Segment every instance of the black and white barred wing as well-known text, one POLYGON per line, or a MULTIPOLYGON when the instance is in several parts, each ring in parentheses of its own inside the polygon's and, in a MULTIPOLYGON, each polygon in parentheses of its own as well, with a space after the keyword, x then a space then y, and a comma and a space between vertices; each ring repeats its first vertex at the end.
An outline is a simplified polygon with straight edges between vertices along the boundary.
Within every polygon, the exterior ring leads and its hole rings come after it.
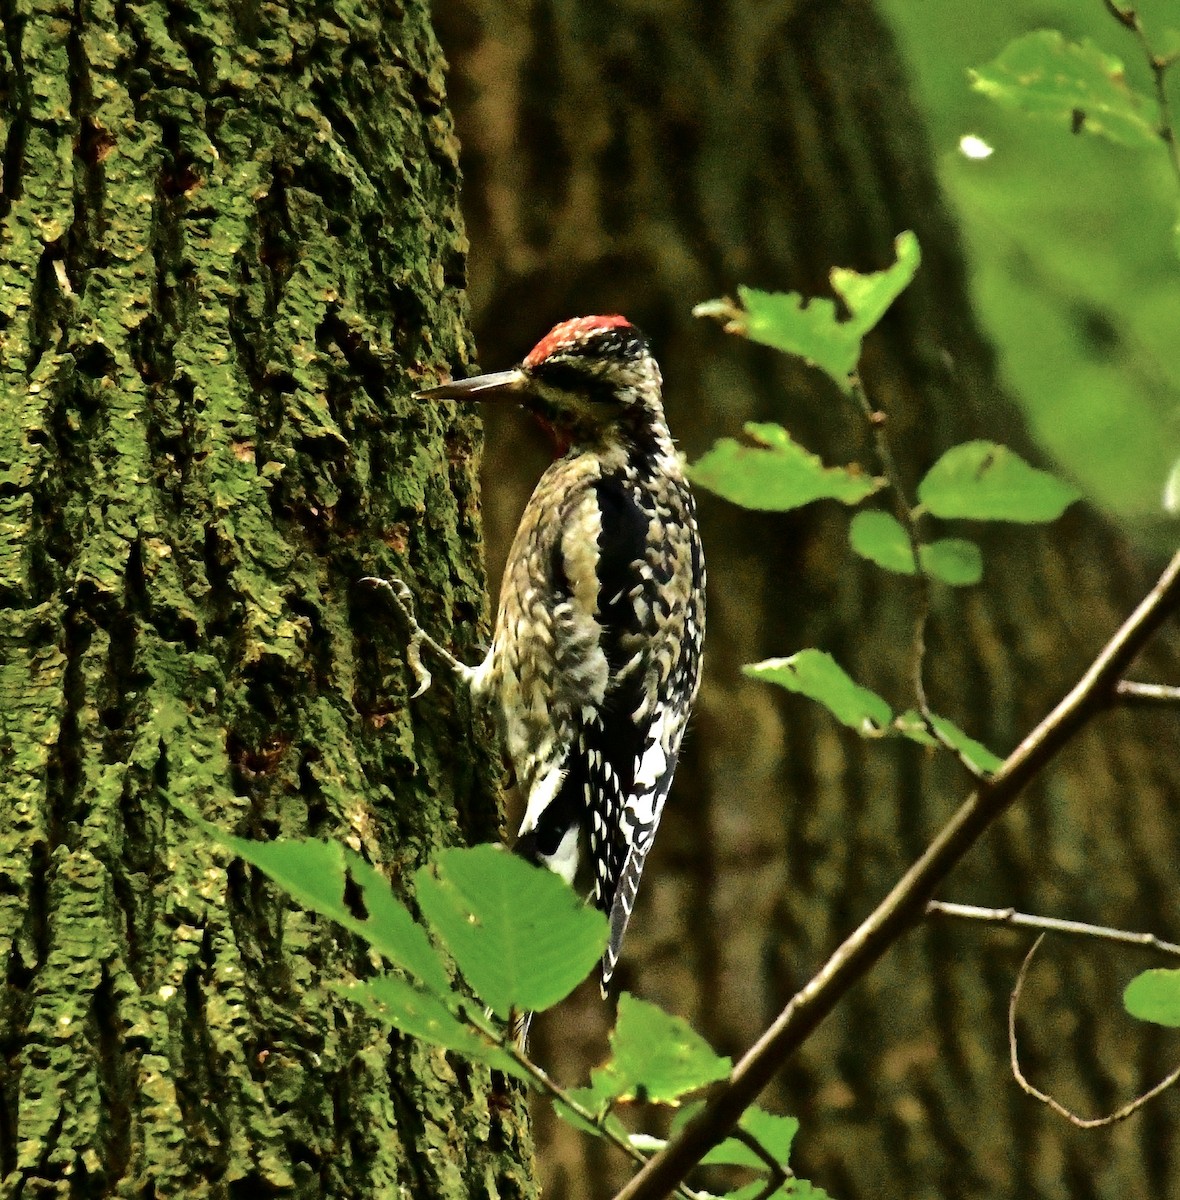
POLYGON ((609 673, 605 702, 593 713, 586 711, 581 732, 588 772, 586 796, 596 904, 610 917, 610 940, 601 971, 604 990, 613 973, 636 899, 645 861, 653 843, 676 766, 680 745, 698 685, 703 629, 703 564, 690 496, 682 484, 665 495, 653 494, 646 481, 622 475, 600 479, 595 492, 600 519, 598 576, 600 581, 598 612, 609 673))

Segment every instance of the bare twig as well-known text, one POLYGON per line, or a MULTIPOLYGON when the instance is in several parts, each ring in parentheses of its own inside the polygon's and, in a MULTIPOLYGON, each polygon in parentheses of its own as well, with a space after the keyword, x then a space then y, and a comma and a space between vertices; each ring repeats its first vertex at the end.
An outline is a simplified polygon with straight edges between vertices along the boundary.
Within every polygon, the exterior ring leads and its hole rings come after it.
POLYGON ((1022 913, 1012 908, 990 908, 932 900, 926 906, 927 915, 940 916, 1035 930, 1098 939, 1156 951, 1180 958, 1180 945, 1165 941, 1150 933, 1130 931, 1068 920, 1022 913))
POLYGON ((836 1004, 909 928, 919 921, 935 889, 979 839, 1095 714, 1109 707, 1121 675, 1180 600, 1180 556, 1178 552, 1149 593, 1094 660, 1075 686, 1024 740, 990 779, 982 780, 925 851, 866 920, 842 944, 735 1067, 728 1080, 716 1085, 702 1110, 619 1192, 615 1200, 662 1200, 731 1129, 779 1069, 806 1040, 836 1004))
POLYGON ((1084 1118, 1074 1113, 1051 1096, 1032 1085, 1024 1074, 1019 1062, 1016 1022, 1017 1009, 1027 975, 1033 959, 1046 935, 1042 933, 1033 944, 1024 959, 1010 998, 1008 1017, 1008 1032, 1011 1070, 1015 1080, 1025 1092, 1077 1127, 1083 1129, 1093 1129, 1117 1123, 1128 1118, 1140 1108, 1180 1080, 1180 1066, 1148 1091, 1114 1112, 1100 1118, 1084 1118))
POLYGON ((1117 685, 1116 694, 1119 701, 1129 705, 1180 705, 1180 686, 1136 682, 1124 680, 1117 685))
POLYGON ((930 580, 921 561, 921 542, 918 518, 906 495, 886 432, 886 414, 873 408, 858 373, 849 376, 852 396, 871 431, 877 456, 894 497, 894 503, 909 543, 917 586, 917 608, 914 627, 911 678, 918 710, 928 733, 945 749, 949 751, 974 778, 984 778, 984 773, 952 742, 938 728, 928 701, 925 684, 926 633, 930 614, 930 580))

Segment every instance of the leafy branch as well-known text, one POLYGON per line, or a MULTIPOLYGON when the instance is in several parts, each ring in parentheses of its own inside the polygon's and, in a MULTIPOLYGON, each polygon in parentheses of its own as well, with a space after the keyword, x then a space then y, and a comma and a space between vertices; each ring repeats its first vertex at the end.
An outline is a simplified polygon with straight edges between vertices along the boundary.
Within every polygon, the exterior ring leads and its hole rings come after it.
POLYGON ((1123 26, 1135 36, 1148 66, 1152 73, 1158 118, 1157 134, 1166 147, 1173 173, 1180 186, 1180 152, 1168 94, 1166 77, 1169 70, 1180 58, 1180 48, 1164 55, 1157 53, 1150 42, 1143 22, 1137 10, 1131 6, 1123 7, 1114 0, 1103 0, 1104 8, 1123 26))
POLYGON ((1180 554, 1176 555, 1143 601, 1109 641, 1071 691, 1023 741, 990 779, 982 780, 926 850, 867 919, 839 947, 814 977, 796 994, 765 1033, 737 1065, 727 1081, 713 1090, 703 1110, 617 1194, 616 1200, 660 1200, 725 1136, 748 1106, 854 984, 919 920, 935 889, 978 840, 1092 718, 1112 705, 1123 673, 1168 616, 1180 605, 1180 554))

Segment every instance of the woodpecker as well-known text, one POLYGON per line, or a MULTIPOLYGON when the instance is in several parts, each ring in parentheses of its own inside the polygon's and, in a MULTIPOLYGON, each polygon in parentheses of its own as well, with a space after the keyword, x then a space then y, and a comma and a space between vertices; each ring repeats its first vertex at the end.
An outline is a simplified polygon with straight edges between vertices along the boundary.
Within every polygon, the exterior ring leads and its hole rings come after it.
POLYGON ((661 375, 646 337, 621 315, 569 319, 553 328, 514 369, 426 388, 419 397, 429 400, 515 400, 551 431, 559 456, 542 476, 523 513, 506 565, 491 648, 480 666, 467 668, 425 634, 414 619, 407 587, 398 583, 395 594, 414 631, 410 657, 422 688, 430 683, 417 647, 425 641, 468 682, 476 698, 492 705, 526 805, 515 850, 573 883, 582 844, 589 849, 594 903, 609 918, 610 938, 600 969, 605 997, 670 786, 699 682, 705 622, 705 571, 693 499, 663 413, 661 375))

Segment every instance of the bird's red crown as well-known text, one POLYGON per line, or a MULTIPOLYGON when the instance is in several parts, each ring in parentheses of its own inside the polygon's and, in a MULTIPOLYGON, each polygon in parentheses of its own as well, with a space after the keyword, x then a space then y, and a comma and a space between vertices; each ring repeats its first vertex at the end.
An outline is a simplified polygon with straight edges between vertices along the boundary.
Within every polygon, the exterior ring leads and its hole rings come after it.
POLYGON ((632 327, 630 321, 620 314, 577 317, 564 321, 555 326, 529 353, 524 360, 524 366, 534 368, 551 356, 576 345, 595 332, 612 329, 632 327))

